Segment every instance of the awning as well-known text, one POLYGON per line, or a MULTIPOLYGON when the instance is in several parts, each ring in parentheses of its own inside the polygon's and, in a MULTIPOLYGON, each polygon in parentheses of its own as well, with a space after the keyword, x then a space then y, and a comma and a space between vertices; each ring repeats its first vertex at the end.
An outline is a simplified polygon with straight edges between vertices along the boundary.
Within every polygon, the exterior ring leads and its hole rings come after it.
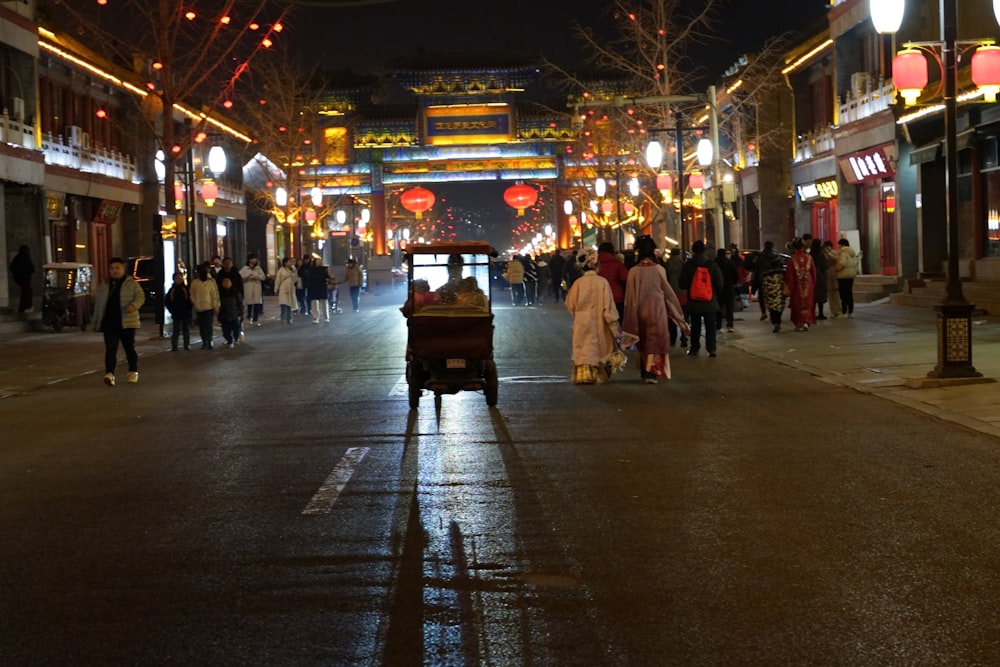
MULTIPOLYGON (((910 156, 910 166, 934 161, 939 158, 947 155, 944 141, 939 141, 929 144, 913 149, 910 156)), ((967 149, 973 146, 977 135, 975 129, 968 129, 956 135, 956 146, 959 151, 967 149)))

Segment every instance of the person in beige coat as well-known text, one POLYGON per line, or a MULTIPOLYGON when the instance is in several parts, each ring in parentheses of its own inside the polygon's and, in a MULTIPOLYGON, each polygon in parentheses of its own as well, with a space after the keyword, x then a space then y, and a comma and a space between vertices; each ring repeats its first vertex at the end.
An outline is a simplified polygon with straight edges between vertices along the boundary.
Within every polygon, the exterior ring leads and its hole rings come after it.
POLYGON ((294 265, 294 260, 287 256, 283 261, 283 265, 277 272, 275 280, 275 293, 277 294, 280 308, 280 319, 287 324, 292 324, 292 312, 298 305, 296 293, 296 287, 298 279, 298 273, 294 265))
POLYGON ((109 260, 109 281, 99 286, 95 303, 94 322, 94 329, 103 333, 105 349, 105 367, 106 373, 102 380, 109 386, 115 386, 115 372, 117 361, 117 352, 119 343, 124 350, 128 366, 128 383, 138 383, 138 357, 135 347, 135 334, 140 325, 139 310, 146 299, 142 289, 132 276, 125 275, 125 262, 122 258, 114 257, 109 260))
POLYGON ((199 328, 202 344, 201 349, 213 349, 212 341, 214 334, 214 316, 220 311, 221 303, 217 282, 210 273, 210 264, 206 262, 196 267, 196 277, 191 281, 190 292, 193 309, 199 328))
POLYGON ((853 292, 853 284, 858 272, 858 256, 845 237, 837 241, 839 246, 835 271, 842 310, 845 317, 849 318, 853 316, 854 305, 853 292))

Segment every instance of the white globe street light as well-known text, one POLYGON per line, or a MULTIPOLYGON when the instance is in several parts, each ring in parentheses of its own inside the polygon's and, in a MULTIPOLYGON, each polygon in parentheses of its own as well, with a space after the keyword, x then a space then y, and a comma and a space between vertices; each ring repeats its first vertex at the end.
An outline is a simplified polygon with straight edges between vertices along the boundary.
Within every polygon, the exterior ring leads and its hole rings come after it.
POLYGON ((598 177, 595 182, 595 192, 596 196, 601 198, 605 196, 607 189, 607 183, 605 179, 598 177))
POLYGON ((209 150, 208 159, 209 170, 217 176, 222 174, 226 171, 227 163, 227 157, 222 146, 216 145, 209 150))
POLYGON ((711 165, 714 157, 714 151, 712 143, 710 139, 704 137, 699 140, 696 153, 699 164, 704 167, 711 165))
POLYGON ((322 206, 323 200, 323 193, 321 189, 317 186, 312 188, 310 194, 312 203, 316 207, 322 206))
MULTIPOLYGON (((651 169, 658 170, 662 164, 663 158, 663 148, 659 141, 653 140, 647 145, 646 152, 646 157, 647 163, 651 169)), ((995 1, 1000 2, 1000 0, 995 1)))
MULTIPOLYGON (((876 31, 884 34, 898 32, 904 13, 905 0, 870 0, 869 4, 871 17, 876 31)), ((994 0, 994 10, 996 11, 998 0, 994 0)))
POLYGON ((568 199, 564 201, 563 208, 565 214, 568 215, 572 214, 573 210, 573 202, 568 199))
POLYGON ((634 177, 629 180, 629 192, 632 197, 637 197, 640 193, 640 184, 638 178, 634 177))
POLYGON ((282 187, 278 187, 275 192, 275 202, 278 206, 282 207, 286 206, 288 202, 288 198, 287 191, 282 187))

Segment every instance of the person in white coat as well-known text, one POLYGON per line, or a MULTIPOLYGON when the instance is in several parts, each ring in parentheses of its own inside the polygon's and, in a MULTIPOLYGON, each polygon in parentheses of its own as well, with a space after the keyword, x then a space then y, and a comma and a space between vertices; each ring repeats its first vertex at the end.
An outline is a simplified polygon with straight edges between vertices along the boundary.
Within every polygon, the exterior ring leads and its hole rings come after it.
POLYGON ((297 307, 296 286, 299 277, 292 258, 285 257, 281 268, 277 272, 275 280, 275 291, 277 295, 281 311, 280 316, 281 320, 292 325, 292 311, 297 307))
POLYGON ((206 262, 196 267, 196 277, 192 280, 190 288, 190 295, 202 342, 201 349, 213 349, 214 316, 220 312, 221 302, 217 282, 211 275, 211 265, 206 262))
POLYGON ((565 299, 565 305, 574 318, 572 343, 573 371, 573 383, 578 384, 595 384, 609 381, 613 370, 611 360, 617 350, 618 314, 610 284, 596 272, 599 264, 597 252, 592 249, 582 256, 581 268, 584 274, 574 280, 565 299))
POLYGON ((255 254, 249 254, 246 265, 240 269, 239 273, 243 284, 243 298, 247 311, 247 319, 253 326, 260 326, 259 318, 262 312, 263 301, 262 284, 266 276, 259 264, 259 260, 255 254))

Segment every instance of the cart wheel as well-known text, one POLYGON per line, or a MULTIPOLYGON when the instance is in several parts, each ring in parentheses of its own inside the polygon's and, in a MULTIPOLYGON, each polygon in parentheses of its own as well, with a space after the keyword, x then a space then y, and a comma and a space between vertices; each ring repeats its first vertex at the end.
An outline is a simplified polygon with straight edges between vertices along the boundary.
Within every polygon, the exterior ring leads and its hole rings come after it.
POLYGON ((485 392, 486 404, 491 407, 496 406, 498 401, 498 377, 497 368, 495 363, 492 359, 485 362, 484 377, 486 383, 485 392))
POLYGON ((409 405, 411 409, 417 409, 419 406, 419 402, 422 392, 423 384, 420 370, 415 361, 410 361, 407 365, 407 376, 409 392, 409 405))

